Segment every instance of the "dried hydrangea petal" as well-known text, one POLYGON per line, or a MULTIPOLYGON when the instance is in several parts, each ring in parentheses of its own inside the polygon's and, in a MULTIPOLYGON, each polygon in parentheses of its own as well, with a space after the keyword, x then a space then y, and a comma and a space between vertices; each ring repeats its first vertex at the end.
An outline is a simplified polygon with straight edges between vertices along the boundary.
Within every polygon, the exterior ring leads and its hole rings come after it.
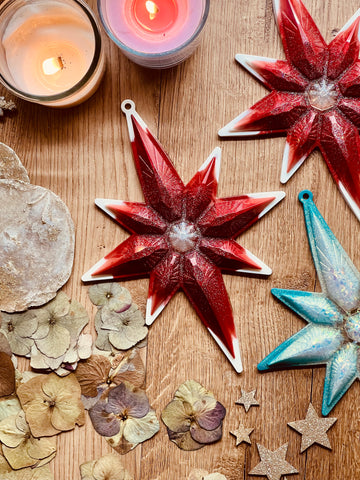
POLYGON ((155 435, 159 430, 160 426, 158 420, 154 411, 150 410, 146 415, 140 418, 133 417, 130 422, 125 422, 123 434, 125 439, 130 443, 137 444, 141 443, 149 439, 155 435))
POLYGON ((84 463, 80 465, 80 472, 81 480, 94 480, 93 472, 93 468, 96 462, 94 459, 93 461, 89 461, 84 463))
MULTIPOLYGON (((86 361, 80 363, 75 373, 80 384, 84 403, 84 396, 96 398, 99 394, 108 388, 120 385, 123 381, 127 381, 137 387, 141 387, 145 380, 145 367, 137 350, 124 354, 120 354, 110 359, 102 355, 93 355, 86 361)), ((93 406, 90 401, 89 405, 93 406)))
POLYGON ((12 351, 8 340, 6 335, 0 331, 0 352, 2 352, 6 354, 11 357, 12 355, 12 351))
POLYGON ((206 430, 202 428, 196 423, 192 422, 190 429, 190 433, 192 437, 196 442, 204 444, 208 444, 213 443, 219 441, 222 437, 222 424, 213 430, 206 430))
POLYGON ((6 314, 5 312, 1 312, 1 328, 2 332, 7 338, 11 347, 12 352, 17 355, 21 355, 25 356, 29 354, 34 341, 30 338, 36 330, 38 325, 37 320, 31 310, 20 314, 6 314))
POLYGON ((164 409, 161 415, 163 421, 167 427, 170 440, 177 444, 181 449, 190 450, 200 448, 206 444, 218 441, 222 435, 222 421, 225 416, 226 411, 222 404, 216 400, 212 393, 205 389, 202 385, 197 382, 191 380, 183 383, 175 393, 174 400, 169 403, 164 409))
POLYGON ((133 480, 133 477, 125 469, 122 464, 118 455, 114 454, 108 454, 103 456, 96 461, 88 462, 80 466, 81 480, 133 480))
POLYGON ((179 400, 173 400, 166 406, 161 415, 162 420, 168 428, 172 431, 177 433, 189 431, 191 423, 191 419, 188 413, 185 409, 184 403, 179 400))
POLYGON ((102 307, 106 306, 112 310, 116 311, 120 311, 124 309, 127 305, 131 305, 132 301, 130 292, 126 288, 122 287, 119 283, 113 282, 109 282, 107 283, 97 284, 93 285, 89 288, 88 293, 90 299, 93 304, 99 306, 97 307, 102 307))
POLYGON ((204 479, 208 474, 209 473, 205 470, 201 469, 195 469, 191 471, 187 480, 204 480, 204 479))
POLYGON ((150 407, 148 399, 144 391, 133 386, 127 382, 124 382, 119 385, 111 389, 108 395, 108 402, 105 408, 106 412, 111 412, 117 415, 125 411, 127 415, 136 418, 143 418, 149 411, 150 407))
POLYGON ((7 396, 13 393, 15 389, 15 369, 10 357, 4 352, 0 352, 0 397, 7 396))
POLYGON ((10 416, 15 415, 21 410, 21 406, 19 401, 16 395, 13 395, 8 397, 0 399, 0 422, 10 416))
POLYGON ((35 439, 30 433, 29 426, 26 424, 24 411, 21 411, 17 414, 3 420, 0 424, 0 439, 3 444, 3 454, 13 469, 21 469, 27 467, 32 467, 38 465, 39 461, 50 461, 49 457, 53 455, 56 451, 56 439, 43 438, 35 439))
POLYGON ((212 393, 207 390, 199 383, 193 380, 189 380, 181 384, 175 393, 174 398, 192 405, 199 401, 206 399, 209 408, 215 407, 216 402, 215 398, 212 393), (213 407, 211 407, 211 403, 213 403, 213 407))
POLYGON ((32 434, 36 437, 55 435, 64 430, 70 430, 74 428, 76 424, 81 426, 85 421, 85 413, 80 398, 81 391, 75 376, 72 374, 66 377, 58 377, 56 374, 52 373, 48 375, 40 375, 19 386, 17 392, 19 398, 26 415, 26 419, 29 424, 32 434))
POLYGON ((129 452, 134 449, 137 445, 138 444, 133 444, 127 441, 123 435, 121 431, 116 435, 111 437, 107 437, 106 439, 110 446, 117 452, 122 455, 123 455, 129 452))
POLYGON ((190 433, 190 431, 184 432, 174 432, 169 429, 167 429, 168 435, 170 440, 176 444, 180 449, 187 451, 194 451, 204 447, 206 445, 197 442, 193 439, 190 433))
POLYGON ((90 417, 95 430, 99 434, 106 437, 112 437, 116 435, 120 432, 120 423, 118 418, 112 413, 106 411, 107 402, 100 400, 89 410, 90 417))
POLYGON ((0 309, 7 312, 21 311, 33 306, 42 305, 55 296, 56 292, 69 278, 72 268, 74 253, 74 227, 69 211, 60 198, 50 191, 41 187, 10 180, 0 180, 0 202, 3 207, 0 212, 0 309))
POLYGON ((68 330, 60 325, 55 324, 50 328, 46 337, 42 339, 36 340, 36 345, 39 351, 48 357, 57 358, 65 354, 70 345, 70 334, 68 330))
POLYGON ((111 367, 111 363, 106 357, 98 355, 92 355, 87 361, 80 363, 75 373, 80 385, 82 394, 89 397, 96 397, 98 393, 97 387, 105 383, 106 384, 111 367))
POLYGON ((216 402, 215 408, 208 409, 206 404, 198 402, 196 402, 194 406, 194 410, 197 411, 197 420, 200 427, 207 430, 212 430, 218 427, 222 421, 226 414, 226 410, 224 406, 220 402, 216 402))
POLYGON ((19 430, 16 425, 16 418, 18 414, 15 414, 6 418, 0 422, 0 442, 6 446, 14 448, 18 446, 22 441, 24 437, 24 432, 19 430))

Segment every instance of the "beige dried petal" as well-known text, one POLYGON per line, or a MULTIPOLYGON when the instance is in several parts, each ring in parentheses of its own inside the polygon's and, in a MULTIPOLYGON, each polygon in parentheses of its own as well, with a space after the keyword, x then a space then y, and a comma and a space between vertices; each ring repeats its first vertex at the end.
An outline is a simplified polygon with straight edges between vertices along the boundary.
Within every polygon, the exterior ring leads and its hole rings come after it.
POLYGON ((206 480, 227 480, 227 478, 223 475, 219 473, 215 472, 208 475, 203 479, 206 480))
POLYGON ((17 414, 4 419, 0 423, 0 441, 6 446, 13 448, 18 446, 23 441, 24 437, 24 432, 19 430, 16 425, 16 420, 17 414))
POLYGON ((81 334, 78 341, 77 348, 79 359, 84 360, 90 357, 92 352, 93 340, 93 339, 91 334, 81 334))
POLYGON ((200 469, 196 469, 191 471, 187 480, 204 480, 204 479, 208 473, 206 470, 200 469))
POLYGON ((21 162, 19 158, 16 154, 13 149, 3 143, 0 143, 0 179, 9 179, 14 180, 21 181, 25 183, 30 183, 30 181, 26 170, 21 162))
POLYGON ((8 480, 7 479, 9 478, 10 480, 10 477, 8 477, 8 474, 11 474, 12 470, 10 466, 3 455, 1 444, 0 445, 0 479, 8 480))
POLYGON ((207 390, 199 383, 193 380, 189 380, 180 385, 180 386, 176 392, 174 398, 187 403, 193 405, 197 402, 202 402, 205 397, 206 399, 208 409, 212 409, 215 408, 216 400, 214 396, 211 392, 207 390))
POLYGON ((46 361, 44 361, 48 358, 44 355, 37 349, 37 348, 35 343, 31 348, 30 357, 30 366, 35 369, 40 370, 46 370, 48 367, 48 365, 46 361))
POLYGON ((94 480, 93 473, 93 468, 96 462, 95 460, 87 462, 86 462, 80 465, 80 472, 81 480, 94 480))
POLYGON ((52 192, 44 188, 17 181, 7 180, 0 180, 0 202, 2 206, 0 213, 0 309, 7 312, 21 311, 33 306, 42 305, 55 296, 56 292, 68 279, 72 268, 74 252, 74 228, 69 211, 63 202, 52 192))
POLYGON ((124 427, 123 434, 125 439, 130 443, 136 445, 145 441, 151 438, 158 432, 160 427, 159 422, 154 411, 150 410, 144 417, 140 418, 134 418, 136 417, 128 418, 124 423, 124 427))
POLYGON ((93 468, 93 476, 94 480, 134 480, 130 475, 125 469, 122 464, 119 456, 114 454, 107 454, 97 460, 93 468))
POLYGON ((126 454, 136 447, 138 445, 136 444, 132 444, 127 441, 124 437, 122 433, 122 431, 121 430, 118 434, 112 437, 105 437, 105 438, 111 447, 120 454, 122 455, 126 454))
POLYGON ((15 332, 17 336, 25 338, 28 337, 29 339, 36 330, 38 326, 38 322, 34 310, 29 310, 21 313, 17 313, 9 314, 1 311, 2 329, 10 331, 10 326, 14 332, 15 332))
POLYGON ((124 381, 128 381, 133 385, 137 387, 142 387, 145 381, 145 377, 146 373, 144 364, 139 353, 137 349, 135 349, 123 355, 123 354, 115 356, 111 361, 111 369, 109 375, 112 382, 117 385, 124 381))
POLYGON ((37 451, 37 456, 43 456, 42 460, 47 464, 51 459, 56 450, 56 439, 46 439, 48 438, 34 439, 31 440, 23 441, 17 448, 10 448, 6 446, 3 446, 3 452, 5 457, 12 468, 16 470, 25 468, 26 467, 33 467, 39 465, 39 459, 33 457, 28 453, 30 448, 32 452, 37 451), (35 442, 33 446, 30 443, 35 442))
POLYGON ((24 468, 20 470, 12 471, 5 477, 5 480, 54 480, 54 476, 47 465, 46 466, 42 466, 35 468, 24 468))
POLYGON ((82 425, 85 420, 85 413, 80 398, 80 387, 73 373, 66 377, 60 377, 53 373, 47 375, 40 375, 19 386, 17 392, 21 403, 26 415, 26 419, 29 424, 32 434, 36 437, 55 435, 63 430, 69 430, 75 427, 75 424, 82 425))
POLYGON ((21 406, 17 396, 13 395, 14 396, 9 396, 5 398, 0 399, 0 422, 10 416, 15 415, 21 410, 21 406))
POLYGON ((174 432, 184 432, 189 431, 191 423, 191 418, 186 410, 183 402, 179 400, 173 400, 165 407, 161 414, 162 420, 169 429, 174 432))
POLYGON ((0 352, 6 353, 9 357, 10 356, 12 355, 12 351, 9 343, 7 338, 5 334, 0 331, 0 352))
POLYGON ((47 335, 44 339, 35 340, 36 345, 39 351, 48 357, 57 358, 65 354, 70 345, 70 334, 68 330, 60 325, 61 324, 56 323, 50 327, 47 335))
POLYGON ((119 283, 111 282, 106 283, 95 284, 90 287, 88 292, 90 300, 99 307, 107 306, 113 310, 118 311, 124 309, 127 305, 131 305, 132 301, 130 292, 126 288, 122 287, 119 283))

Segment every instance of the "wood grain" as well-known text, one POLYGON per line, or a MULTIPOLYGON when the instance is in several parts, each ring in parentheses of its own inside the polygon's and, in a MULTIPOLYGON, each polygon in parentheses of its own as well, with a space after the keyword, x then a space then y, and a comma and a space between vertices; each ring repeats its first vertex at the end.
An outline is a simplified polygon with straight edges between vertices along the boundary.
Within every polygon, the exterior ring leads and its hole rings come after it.
MULTIPOLYGON (((304 418, 309 402, 320 412, 325 369, 303 369, 258 374, 256 364, 282 341, 303 327, 305 323, 273 299, 270 293, 272 286, 314 291, 318 286, 307 243, 302 211, 297 200, 297 193, 305 187, 312 190, 319 209, 356 265, 360 267, 360 225, 341 197, 319 153, 313 154, 285 187, 279 181, 285 138, 222 141, 216 136, 219 128, 265 95, 265 89, 235 63, 234 54, 245 53, 280 58, 284 55, 275 24, 270 0, 213 0, 207 25, 199 48, 191 58, 182 65, 167 71, 150 71, 131 64, 103 34, 107 57, 107 72, 100 89, 88 102, 76 108, 59 111, 16 100, 19 115, 2 123, 0 140, 15 149, 27 168, 32 182, 49 188, 61 196, 70 208, 76 227, 76 250, 74 271, 64 291, 85 304, 93 320, 95 312, 87 297, 87 287, 80 282, 81 275, 106 253, 126 238, 127 234, 94 206, 94 197, 116 198, 135 201, 143 200, 132 159, 125 121, 120 110, 121 99, 133 98, 140 114, 165 147, 184 181, 188 181, 214 148, 222 146, 222 166, 218 196, 285 189, 287 196, 285 201, 237 240, 274 269, 269 279, 225 276, 225 281, 233 307, 245 370, 240 376, 236 374, 206 331, 183 294, 179 292, 151 328, 147 353, 147 393, 158 415, 171 398, 178 385, 187 379, 195 379, 211 390, 227 408, 222 441, 195 452, 182 452, 168 440, 164 424, 157 436, 123 457, 124 463, 136 480, 185 480, 193 467, 224 473, 229 480, 259 479, 247 473, 259 462, 256 441, 273 450, 289 441, 287 460, 299 470, 298 478, 305 480, 348 480, 360 477, 359 450, 360 446, 359 381, 354 384, 332 413, 338 420, 329 433, 333 451, 314 446, 300 456, 300 435, 287 427, 287 422, 304 418), (235 439, 229 434, 240 422, 255 429, 251 437, 252 445, 235 447, 235 439), (234 404, 242 389, 256 389, 260 406, 251 408, 247 415, 241 406, 234 404)), ((56 480, 79 480, 79 464, 110 451, 110 446, 94 431, 88 418, 85 427, 58 436, 58 454, 52 466, 56 480)), ((304 0, 328 42, 358 8, 358 0, 304 0)), ((145 292, 147 284, 146 280, 126 283, 132 291, 145 292)))

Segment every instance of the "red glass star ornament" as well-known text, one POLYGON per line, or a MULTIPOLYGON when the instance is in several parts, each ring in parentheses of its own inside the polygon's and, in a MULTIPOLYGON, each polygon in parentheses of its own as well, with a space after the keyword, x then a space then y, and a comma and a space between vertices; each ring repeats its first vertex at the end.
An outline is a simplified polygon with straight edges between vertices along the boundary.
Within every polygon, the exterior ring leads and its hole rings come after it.
POLYGON ((96 199, 96 204, 133 235, 107 255, 83 276, 83 281, 109 280, 150 276, 146 321, 150 326, 178 289, 182 289, 207 328, 237 371, 242 371, 241 359, 231 306, 222 277, 222 272, 235 274, 241 272, 269 275, 272 271, 257 258, 234 241, 235 237, 246 230, 284 197, 284 192, 272 192, 217 199, 216 195, 220 166, 220 149, 216 148, 188 184, 185 186, 162 147, 154 137, 136 111, 133 101, 127 100, 122 103, 122 110, 126 114, 135 164, 146 203, 137 203, 103 199, 96 199))
POLYGON ((272 92, 219 131, 220 136, 246 136, 278 134, 287 133, 287 140, 282 164, 281 182, 286 183, 314 149, 319 148, 333 177, 346 201, 360 221, 360 139, 359 135, 360 121, 360 92, 359 27, 360 9, 327 46, 312 18, 300 0, 273 0, 274 10, 286 56, 286 61, 254 56, 236 55, 236 60, 272 92))

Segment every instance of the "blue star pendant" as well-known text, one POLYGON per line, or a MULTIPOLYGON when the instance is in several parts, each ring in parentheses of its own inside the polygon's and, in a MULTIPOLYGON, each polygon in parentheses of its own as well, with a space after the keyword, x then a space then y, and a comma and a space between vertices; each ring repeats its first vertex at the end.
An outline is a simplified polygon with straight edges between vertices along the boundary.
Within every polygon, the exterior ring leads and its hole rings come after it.
POLYGON ((299 193, 299 199, 303 206, 308 239, 313 259, 322 290, 320 293, 280 289, 272 289, 272 294, 288 307, 307 321, 308 325, 284 342, 259 363, 258 370, 263 371, 284 367, 293 367, 326 365, 326 374, 323 393, 322 414, 327 416, 354 382, 360 375, 360 274, 322 217, 312 199, 312 193, 306 190, 299 193))

